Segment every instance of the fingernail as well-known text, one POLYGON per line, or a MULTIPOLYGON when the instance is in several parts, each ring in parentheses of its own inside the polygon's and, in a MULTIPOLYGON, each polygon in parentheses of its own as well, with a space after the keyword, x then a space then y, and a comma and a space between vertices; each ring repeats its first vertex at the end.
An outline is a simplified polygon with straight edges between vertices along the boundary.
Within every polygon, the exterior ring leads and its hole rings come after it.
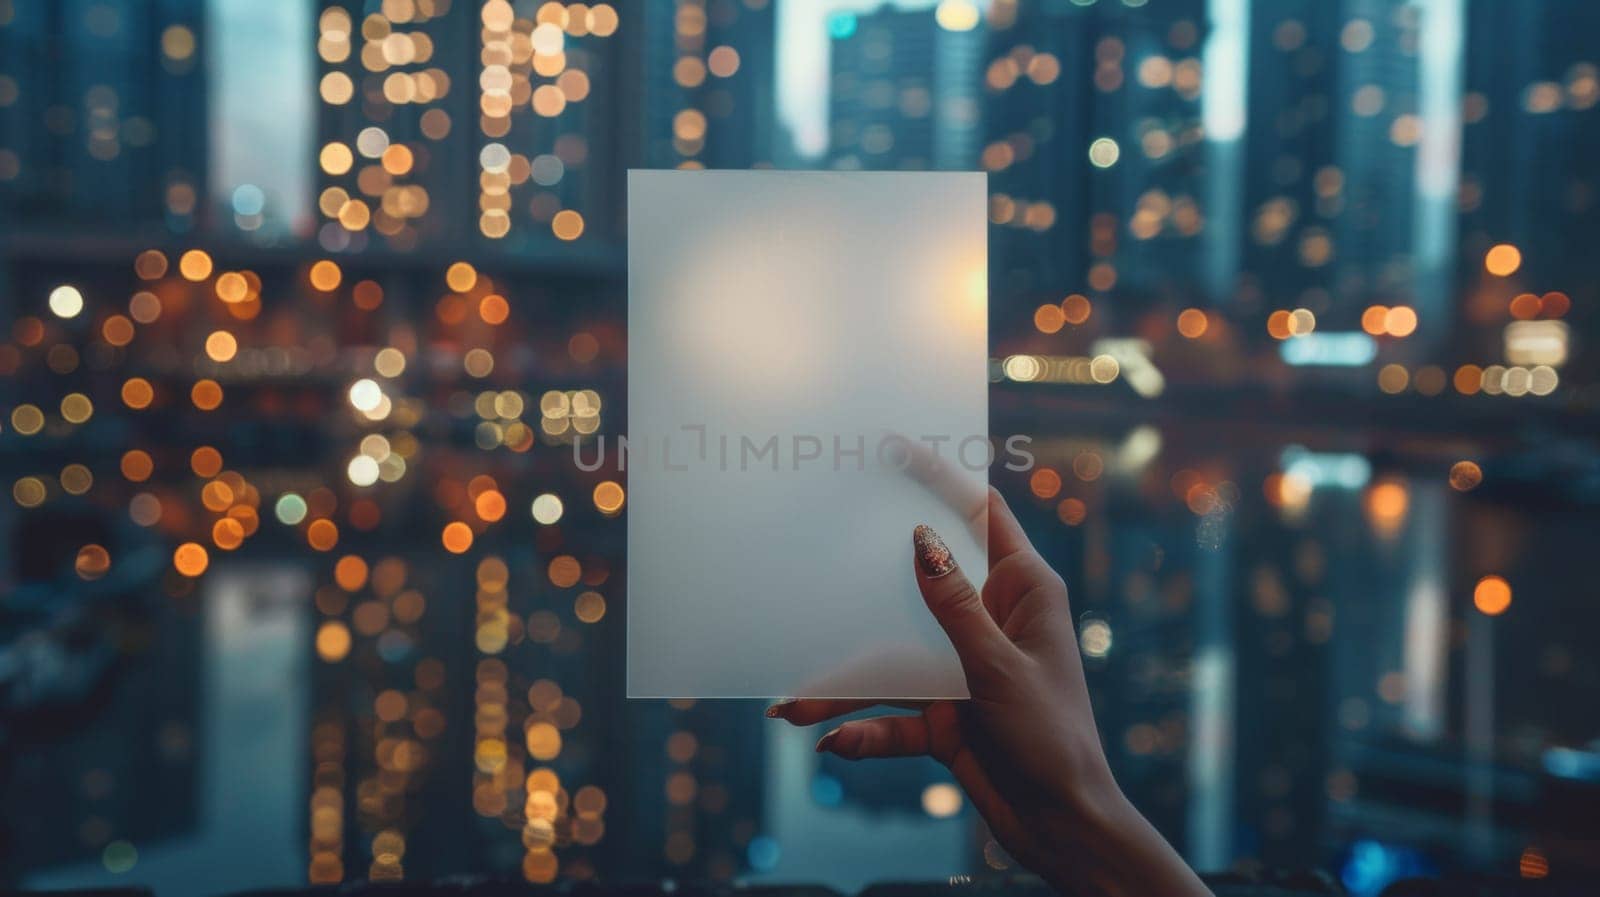
POLYGON ((829 750, 831 744, 839 733, 842 727, 838 727, 825 734, 817 743, 815 749, 817 753, 822 753, 829 750))
POLYGON ((953 571, 956 567, 953 557, 944 541, 932 528, 926 525, 918 525, 914 530, 914 545, 918 562, 926 576, 930 578, 939 578, 953 571))
POLYGON ((786 698, 769 706, 765 711, 766 718, 782 718, 788 711, 789 707, 795 703, 797 699, 791 698, 786 698))

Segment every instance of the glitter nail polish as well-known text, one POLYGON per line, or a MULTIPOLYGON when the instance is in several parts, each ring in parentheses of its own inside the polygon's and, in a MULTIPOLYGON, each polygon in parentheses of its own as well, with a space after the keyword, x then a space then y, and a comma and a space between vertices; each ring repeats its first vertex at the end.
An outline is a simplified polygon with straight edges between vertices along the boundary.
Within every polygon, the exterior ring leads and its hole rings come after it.
POLYGON ((940 536, 928 525, 918 525, 914 531, 914 544, 917 560, 927 578, 939 578, 954 570, 956 565, 949 549, 940 536))

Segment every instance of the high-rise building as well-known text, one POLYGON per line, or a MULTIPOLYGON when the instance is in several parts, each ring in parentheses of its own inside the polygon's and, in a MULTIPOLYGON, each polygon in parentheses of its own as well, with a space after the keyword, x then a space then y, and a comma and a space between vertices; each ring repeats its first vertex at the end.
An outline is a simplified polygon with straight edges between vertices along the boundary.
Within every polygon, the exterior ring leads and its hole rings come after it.
POLYGON ((1474 354, 1461 360, 1479 363, 1504 361, 1510 322, 1558 348, 1541 359, 1560 368, 1568 353, 1568 310, 1600 300, 1600 259, 1585 249, 1587 236, 1600 226, 1600 160, 1582 149, 1600 138, 1600 57, 1582 37, 1600 25, 1600 8, 1581 2, 1553 2, 1521 9, 1477 2, 1466 8, 1463 59, 1465 96, 1462 105, 1458 273, 1463 301, 1458 337, 1474 354), (1500 243, 1515 249, 1514 264, 1504 259, 1490 266, 1488 251, 1500 243))
POLYGON ((1600 134, 1600 56, 1583 36, 1600 26, 1600 7, 1569 0, 1522 8, 1490 3, 1468 3, 1465 21, 1461 217, 1464 272, 1473 273, 1482 268, 1484 250, 1492 243, 1508 242, 1520 248, 1520 274, 1535 291, 1580 289, 1593 282, 1598 260, 1584 249, 1585 234, 1600 226, 1600 161, 1579 149, 1600 134))
MULTIPOLYGON (((609 874, 726 879, 743 873, 765 871, 775 859, 775 848, 763 831, 764 719, 750 702, 633 702, 628 711, 594 723, 606 743, 630 745, 629 754, 606 769, 614 804, 626 807, 629 835, 600 844, 609 874)), ((618 78, 619 135, 627 143, 625 163, 646 168, 735 169, 772 166, 776 160, 775 8, 772 0, 665 0, 625 5, 619 36, 626 46, 627 68, 618 78)), ((609 661, 596 654, 596 675, 609 661)))
POLYGON ((529 251, 590 233, 615 234, 614 172, 621 157, 614 109, 619 71, 619 14, 610 4, 580 5, 422 0, 403 4, 329 3, 317 22, 318 86, 323 106, 319 121, 319 242, 330 251, 359 248, 375 237, 400 250, 425 242, 436 247, 459 247, 483 241, 503 250, 529 251))
MULTIPOLYGON (((1386 305, 1414 303, 1416 278, 1411 257, 1415 251, 1414 215, 1418 191, 1416 157, 1422 126, 1418 112, 1420 20, 1417 7, 1393 0, 1347 0, 1337 39, 1320 42, 1337 71, 1329 107, 1335 126, 1332 169, 1318 168, 1299 173, 1321 196, 1337 197, 1330 233, 1329 261, 1333 275, 1333 316, 1353 326, 1361 311, 1374 300, 1386 305)), ((1316 245, 1310 245, 1301 260, 1310 266, 1321 258, 1316 245)))
POLYGON ((1196 2, 1129 7, 1104 4, 1085 6, 1002 0, 990 9, 988 64, 983 76, 985 141, 980 164, 991 173, 991 318, 994 331, 1009 334, 1025 326, 1035 305, 1082 293, 1092 302, 1109 295, 1165 299, 1183 295, 1198 268, 1203 227, 1199 55, 1204 23, 1203 4, 1196 2))
POLYGON ((776 126, 775 97, 776 16, 772 0, 676 0, 639 5, 631 9, 622 29, 634 29, 631 39, 640 68, 627 80, 636 96, 633 112, 642 131, 639 159, 646 168, 766 168, 774 163, 776 126))
POLYGON ((34 236, 56 228, 97 231, 110 226, 163 226, 179 234, 193 229, 203 213, 207 154, 203 3, 198 0, 163 0, 149 4, 0 2, 0 216, 26 219, 34 236))
POLYGON ((975 165, 979 135, 978 85, 984 36, 976 7, 957 3, 934 10, 904 10, 886 6, 868 14, 838 13, 829 24, 831 40, 828 165, 835 168, 870 169, 968 169, 975 165))
POLYGON ((1243 209, 1237 228, 1213 236, 1241 247, 1232 296, 1217 297, 1263 317, 1277 308, 1306 307, 1318 317, 1319 327, 1354 331, 1368 305, 1415 305, 1418 283, 1414 262, 1418 200, 1417 147, 1424 134, 1420 111, 1419 14, 1416 7, 1394 0, 1349 0, 1338 4, 1296 2, 1252 5, 1248 22, 1245 122, 1240 144, 1243 209))

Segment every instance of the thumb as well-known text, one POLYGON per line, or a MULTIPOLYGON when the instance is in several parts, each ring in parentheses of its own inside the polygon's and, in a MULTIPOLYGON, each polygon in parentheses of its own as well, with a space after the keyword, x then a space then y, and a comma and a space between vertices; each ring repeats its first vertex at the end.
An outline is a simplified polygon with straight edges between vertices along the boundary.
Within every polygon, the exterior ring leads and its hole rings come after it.
POLYGON ((952 643, 971 686, 973 677, 993 668, 1017 650, 988 613, 977 590, 960 569, 942 538, 930 526, 918 525, 913 533, 918 585, 929 609, 952 643))

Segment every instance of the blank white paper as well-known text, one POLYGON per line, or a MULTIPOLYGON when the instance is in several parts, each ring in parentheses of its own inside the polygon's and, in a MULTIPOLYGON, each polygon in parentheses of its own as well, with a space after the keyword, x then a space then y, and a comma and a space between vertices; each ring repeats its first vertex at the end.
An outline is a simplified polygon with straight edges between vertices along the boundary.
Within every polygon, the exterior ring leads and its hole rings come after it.
MULTIPOLYGON (((966 519, 981 507, 990 453, 987 416, 986 183, 981 173, 634 171, 629 173, 627 684, 629 697, 966 697, 955 653, 922 602, 913 574, 912 528, 929 523, 946 540, 963 572, 980 586, 987 566, 983 527, 966 519)), ((605 463, 619 463, 614 443, 605 463)))

